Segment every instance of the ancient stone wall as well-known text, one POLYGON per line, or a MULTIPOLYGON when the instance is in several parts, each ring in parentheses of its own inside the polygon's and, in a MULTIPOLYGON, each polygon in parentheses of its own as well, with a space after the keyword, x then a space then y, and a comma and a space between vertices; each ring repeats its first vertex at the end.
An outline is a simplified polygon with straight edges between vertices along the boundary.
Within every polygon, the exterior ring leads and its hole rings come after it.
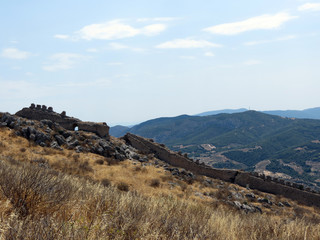
POLYGON ((153 153, 160 159, 166 162, 175 167, 180 167, 193 172, 197 174, 203 175, 214 178, 218 178, 222 180, 232 182, 237 174, 237 171, 233 170, 214 169, 204 165, 205 164, 200 164, 191 160, 168 149, 160 145, 138 136, 129 133, 124 136, 124 138, 127 142, 137 149, 145 153, 153 153))
POLYGON ((105 123, 83 122, 79 119, 67 116, 65 110, 61 114, 54 112, 52 107, 47 108, 45 105, 39 105, 31 104, 30 108, 24 108, 16 113, 15 115, 28 119, 41 121, 42 120, 47 119, 57 123, 67 130, 73 131, 77 126, 79 131, 80 130, 95 133, 100 137, 109 138, 109 126, 105 123))
POLYGON ((268 176, 260 175, 256 173, 253 174, 246 172, 235 170, 215 169, 193 161, 190 159, 171 151, 164 146, 147 139, 128 133, 123 137, 128 143, 145 154, 152 153, 156 155, 160 159, 175 167, 180 167, 198 174, 237 184, 244 187, 248 187, 252 189, 256 189, 260 191, 283 196, 299 202, 306 205, 320 207, 320 194, 313 192, 309 189, 303 190, 303 186, 294 183, 286 182, 282 180, 272 178, 268 176))

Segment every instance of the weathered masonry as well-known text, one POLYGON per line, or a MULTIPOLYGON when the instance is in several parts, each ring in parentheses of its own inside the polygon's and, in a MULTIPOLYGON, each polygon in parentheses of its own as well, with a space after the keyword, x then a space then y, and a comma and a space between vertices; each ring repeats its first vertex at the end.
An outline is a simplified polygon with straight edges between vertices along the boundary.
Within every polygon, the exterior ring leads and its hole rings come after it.
POLYGON ((66 116, 66 112, 64 110, 61 114, 54 112, 52 107, 48 107, 48 108, 44 105, 39 105, 31 104, 30 108, 24 108, 16 113, 15 115, 28 119, 41 121, 42 120, 47 119, 57 123, 66 129, 72 131, 76 130, 80 130, 94 133, 101 137, 105 138, 109 138, 109 126, 105 122, 101 123, 89 122, 84 122, 76 118, 66 116))
POLYGON ((320 207, 320 194, 313 192, 308 189, 303 190, 303 186, 282 180, 273 178, 255 173, 252 173, 235 170, 219 169, 212 168, 203 164, 201 164, 179 154, 171 151, 162 145, 141 137, 128 133, 123 138, 131 145, 135 148, 146 154, 151 153, 155 154, 160 159, 176 167, 180 167, 198 174, 213 178, 221 179, 221 180, 237 184, 244 187, 249 187, 264 192, 283 196, 299 202, 306 205, 320 207))

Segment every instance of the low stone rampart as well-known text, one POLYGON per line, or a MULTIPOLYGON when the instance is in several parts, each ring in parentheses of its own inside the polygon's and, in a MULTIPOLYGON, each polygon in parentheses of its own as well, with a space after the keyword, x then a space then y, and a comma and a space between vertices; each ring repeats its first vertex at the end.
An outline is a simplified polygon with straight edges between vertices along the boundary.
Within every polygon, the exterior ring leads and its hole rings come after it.
POLYGON ((164 146, 147 139, 128 133, 123 137, 130 145, 146 154, 153 153, 160 159, 175 167, 180 167, 197 174, 219 179, 246 187, 264 192, 283 196, 299 202, 306 205, 320 207, 320 194, 310 191, 304 190, 302 185, 284 181, 280 179, 275 179, 268 176, 260 175, 256 173, 252 174, 252 173, 235 170, 221 169, 217 169, 201 164, 168 149, 164 146))
POLYGON ((50 120, 57 123, 66 129, 72 131, 76 129, 76 127, 80 130, 95 133, 100 137, 109 138, 109 126, 105 123, 84 122, 76 118, 72 117, 66 116, 66 112, 64 110, 61 114, 54 112, 52 107, 47 108, 45 105, 39 105, 31 104, 30 108, 24 108, 16 113, 17 116, 33 120, 37 120, 40 121, 46 119, 50 120))

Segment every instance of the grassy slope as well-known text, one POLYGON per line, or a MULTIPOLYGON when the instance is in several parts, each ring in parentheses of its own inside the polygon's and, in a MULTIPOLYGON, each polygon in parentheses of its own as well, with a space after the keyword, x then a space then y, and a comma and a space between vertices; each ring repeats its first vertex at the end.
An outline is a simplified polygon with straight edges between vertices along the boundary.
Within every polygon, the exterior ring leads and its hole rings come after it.
MULTIPOLYGON (((300 206, 291 201, 293 208, 283 208, 275 206, 263 208, 263 214, 244 214, 223 203, 230 195, 231 188, 237 188, 244 195, 248 190, 214 180, 213 186, 204 186, 200 180, 188 185, 174 178, 162 169, 151 166, 139 166, 136 162, 128 161, 115 165, 100 156, 92 154, 78 154, 68 150, 59 151, 32 145, 25 139, 13 136, 12 131, 0 128, 0 236, 4 239, 320 239, 319 213, 317 209, 300 206), (119 182, 129 185, 129 191, 118 191, 119 182), (107 178, 111 184, 106 188, 99 182, 107 178), (150 186, 153 179, 160 179, 160 186, 150 186), (211 192, 211 197, 201 194, 206 192, 211 192), (18 193, 25 198, 17 199, 18 193), (64 194, 62 199, 61 190, 64 194)), ((256 192, 257 196, 266 197, 263 193, 256 192)), ((286 201, 273 196, 274 200, 286 201)), ((252 204, 258 204, 255 200, 252 204)))

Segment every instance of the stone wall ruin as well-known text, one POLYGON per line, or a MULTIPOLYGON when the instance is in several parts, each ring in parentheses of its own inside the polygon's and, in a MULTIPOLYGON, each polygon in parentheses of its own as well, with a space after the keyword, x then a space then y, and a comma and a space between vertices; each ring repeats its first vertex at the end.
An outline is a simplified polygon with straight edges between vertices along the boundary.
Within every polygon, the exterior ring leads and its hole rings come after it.
POLYGON ((209 177, 219 179, 239 185, 264 192, 283 196, 295 200, 304 205, 320 207, 320 194, 308 188, 304 189, 303 185, 295 184, 297 183, 286 182, 282 179, 272 178, 269 176, 261 175, 257 173, 251 173, 237 170, 219 169, 212 168, 203 164, 200 164, 199 161, 195 162, 193 160, 179 154, 168 149, 163 145, 155 143, 151 140, 128 133, 123 138, 131 145, 143 153, 147 154, 152 153, 160 159, 175 167, 180 167, 192 172, 209 177))
POLYGON ((101 123, 89 122, 84 122, 76 118, 67 116, 65 110, 61 114, 54 112, 52 107, 48 107, 48 108, 44 105, 36 105, 32 103, 29 108, 24 108, 16 113, 15 115, 32 120, 36 120, 40 121, 45 119, 50 120, 57 123, 64 128, 68 130, 74 131, 77 126, 78 130, 95 133, 100 137, 109 139, 109 126, 105 122, 101 123))

